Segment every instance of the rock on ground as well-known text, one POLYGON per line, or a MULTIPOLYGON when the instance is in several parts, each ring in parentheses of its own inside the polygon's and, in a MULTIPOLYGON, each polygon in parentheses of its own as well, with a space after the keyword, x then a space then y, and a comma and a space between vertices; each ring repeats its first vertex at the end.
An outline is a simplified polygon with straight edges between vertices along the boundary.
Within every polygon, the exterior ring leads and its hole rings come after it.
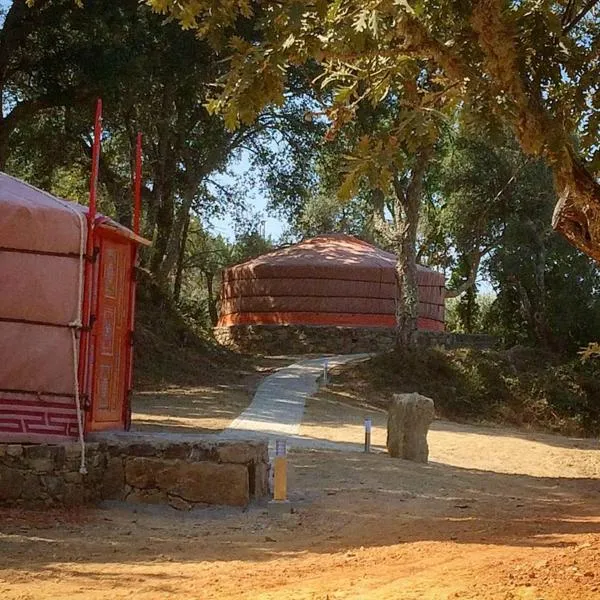
POLYGON ((388 410, 387 445, 388 452, 392 457, 427 463, 429 450, 427 440, 428 429, 434 417, 434 403, 432 399, 416 393, 409 394, 395 394, 388 410))

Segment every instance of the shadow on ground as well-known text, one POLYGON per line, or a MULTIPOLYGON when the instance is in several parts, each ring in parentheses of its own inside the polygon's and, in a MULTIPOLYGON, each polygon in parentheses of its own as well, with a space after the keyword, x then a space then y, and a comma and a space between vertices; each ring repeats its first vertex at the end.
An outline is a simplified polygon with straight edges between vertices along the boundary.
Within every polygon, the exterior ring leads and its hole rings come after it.
MULTIPOLYGON (((63 522, 59 513, 47 513, 47 523, 28 525, 30 513, 3 512, 0 539, 1 568, 39 570, 50 576, 69 573, 70 568, 60 563, 100 563, 141 564, 154 561, 196 562, 209 561, 265 561, 277 556, 345 552, 358 547, 381 547, 419 542, 448 542, 470 544, 541 547, 568 547, 576 543, 577 536, 600 533, 600 482, 595 479, 540 478, 531 476, 501 474, 436 464, 420 465, 379 455, 346 454, 337 452, 300 451, 291 455, 290 490, 298 511, 284 519, 275 519, 267 514, 264 506, 252 506, 244 511, 229 509, 209 509, 183 513, 166 508, 120 506, 109 510, 89 510, 83 522, 63 522)), ((85 574, 93 577, 93 569, 85 568, 85 574)))

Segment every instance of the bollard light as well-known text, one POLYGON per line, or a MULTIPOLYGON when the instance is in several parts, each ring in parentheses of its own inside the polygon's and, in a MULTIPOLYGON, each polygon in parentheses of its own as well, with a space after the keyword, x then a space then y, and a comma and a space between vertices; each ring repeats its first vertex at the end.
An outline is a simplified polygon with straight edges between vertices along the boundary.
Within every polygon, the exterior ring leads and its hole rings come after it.
POLYGON ((278 502, 283 502, 287 501, 287 448, 285 440, 276 440, 275 445, 274 472, 274 500, 278 502))
POLYGON ((365 438, 364 447, 364 453, 369 453, 371 446, 371 436, 372 422, 371 418, 368 417, 364 419, 365 438))

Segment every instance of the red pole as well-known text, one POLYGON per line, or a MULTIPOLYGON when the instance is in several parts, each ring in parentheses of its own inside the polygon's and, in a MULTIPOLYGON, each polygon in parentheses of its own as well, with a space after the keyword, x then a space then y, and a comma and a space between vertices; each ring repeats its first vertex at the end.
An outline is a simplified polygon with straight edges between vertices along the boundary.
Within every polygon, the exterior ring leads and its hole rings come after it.
POLYGON ((140 231, 141 201, 141 189, 142 167, 142 133, 138 131, 136 143, 135 164, 134 197, 133 232, 139 235, 140 231))
POLYGON ((100 98, 97 100, 94 129, 94 136, 92 154, 92 166, 90 184, 88 219, 92 229, 95 221, 96 211, 96 199, 98 172, 99 168, 100 149, 102 130, 102 101, 100 98))
MULTIPOLYGON (((80 388, 88 397, 88 405, 92 402, 93 384, 90 380, 91 366, 90 362, 91 334, 91 322, 94 264, 94 235, 96 212, 96 198, 102 128, 102 99, 97 99, 94 127, 94 137, 92 151, 92 161, 90 182, 89 203, 87 219, 86 261, 85 265, 82 314, 82 327, 80 341, 79 368, 79 378, 80 388)), ((85 420, 86 430, 92 413, 87 412, 85 420)))
MULTIPOLYGON (((129 308, 127 325, 129 336, 128 343, 128 347, 126 351, 126 371, 123 410, 122 416, 125 430, 129 430, 131 423, 131 395, 133 387, 133 362, 134 358, 133 354, 136 288, 136 279, 135 274, 138 255, 138 248, 137 243, 132 241, 131 243, 129 291, 129 308)), ((141 208, 142 151, 142 133, 138 131, 136 142, 134 184, 134 208, 132 228, 135 234, 139 234, 140 230, 141 208)))

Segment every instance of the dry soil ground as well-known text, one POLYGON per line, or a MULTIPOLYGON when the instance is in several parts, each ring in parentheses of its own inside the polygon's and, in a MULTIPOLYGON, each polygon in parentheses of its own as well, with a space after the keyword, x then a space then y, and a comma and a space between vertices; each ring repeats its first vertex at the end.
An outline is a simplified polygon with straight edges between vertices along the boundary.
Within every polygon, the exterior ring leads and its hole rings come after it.
POLYGON ((255 391, 260 381, 278 368, 289 364, 294 361, 289 357, 263 357, 226 369, 215 369, 215 373, 205 372, 201 374, 202 386, 143 384, 133 398, 132 428, 141 431, 174 431, 192 433, 218 433, 228 426, 251 402, 255 391))
MULTIPOLYGON (((0 599, 123 598, 158 599, 167 598, 288 600, 467 598, 600 599, 600 453, 596 442, 482 427, 436 422, 430 437, 432 463, 426 466, 388 458, 385 454, 305 451, 290 454, 290 489, 297 511, 285 517, 270 517, 263 506, 252 506, 248 510, 212 509, 181 514, 171 509, 110 507, 72 513, 3 511, 0 523, 0 599)), ((347 403, 323 394, 308 403, 301 434, 352 443, 362 440, 362 419, 366 414, 374 417, 374 443, 384 443, 384 415, 374 407, 347 403)), ((200 415, 194 394, 180 390, 177 419, 183 427, 195 427, 200 415)), ((222 427, 245 402, 214 415, 213 427, 222 427)), ((138 413, 163 418, 158 399, 153 409, 138 413)), ((214 391, 213 411, 220 410, 220 396, 214 391)))

